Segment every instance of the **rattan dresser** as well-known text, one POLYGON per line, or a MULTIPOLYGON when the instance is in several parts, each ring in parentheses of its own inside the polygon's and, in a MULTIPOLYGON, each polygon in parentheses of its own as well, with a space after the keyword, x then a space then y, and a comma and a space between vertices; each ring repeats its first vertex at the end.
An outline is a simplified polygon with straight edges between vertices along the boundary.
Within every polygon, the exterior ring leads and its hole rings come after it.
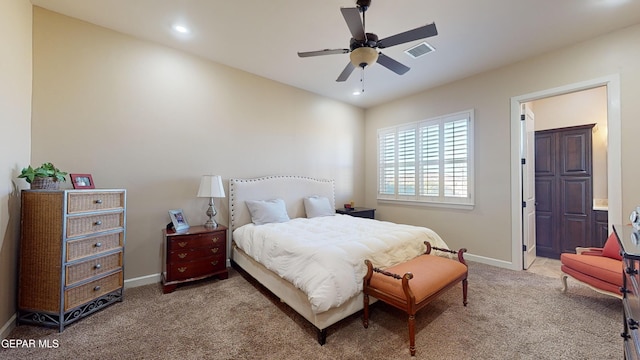
POLYGON ((61 333, 67 325, 107 306, 123 299, 123 287, 124 251, 126 227, 126 189, 97 189, 93 190, 23 190, 21 196, 21 230, 18 295, 18 323, 27 323, 58 328, 61 333))

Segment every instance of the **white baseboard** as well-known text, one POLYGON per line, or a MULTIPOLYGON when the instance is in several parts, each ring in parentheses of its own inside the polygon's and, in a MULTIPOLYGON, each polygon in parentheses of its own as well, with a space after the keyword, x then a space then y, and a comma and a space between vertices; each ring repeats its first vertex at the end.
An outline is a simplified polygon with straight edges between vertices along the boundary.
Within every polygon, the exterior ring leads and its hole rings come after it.
POLYGON ((11 332, 16 326, 16 322, 17 314, 14 314, 0 329, 0 339, 6 339, 11 332))
POLYGON ((131 288, 146 285, 157 283, 161 283, 161 274, 159 273, 157 274, 153 274, 139 277, 125 280, 124 283, 124 288, 131 288))
POLYGON ((498 267, 503 268, 514 270, 522 270, 524 269, 514 268, 515 264, 513 262, 509 262, 492 258, 466 253, 464 255, 465 260, 467 260, 481 263, 498 267))

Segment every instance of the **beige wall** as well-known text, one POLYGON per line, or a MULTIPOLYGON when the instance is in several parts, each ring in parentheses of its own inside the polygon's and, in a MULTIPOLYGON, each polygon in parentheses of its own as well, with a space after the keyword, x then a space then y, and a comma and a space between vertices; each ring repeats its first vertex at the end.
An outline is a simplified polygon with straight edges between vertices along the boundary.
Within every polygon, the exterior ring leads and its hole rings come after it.
POLYGON ((615 74, 620 74, 620 104, 622 135, 622 213, 626 214, 640 202, 640 190, 636 185, 640 170, 636 163, 637 138, 640 133, 640 103, 636 98, 640 91, 640 67, 637 61, 640 56, 640 25, 637 25, 563 49, 545 54, 519 63, 475 76, 369 109, 366 113, 366 204, 376 206, 381 219, 404 222, 432 227, 453 247, 467 247, 471 254, 508 263, 516 262, 512 257, 511 220, 511 168, 518 165, 510 162, 511 137, 510 98, 615 74), (376 201, 376 130, 382 127, 413 121, 464 110, 475 108, 475 209, 467 211, 383 204, 376 201))
POLYGON ((593 130, 592 139, 593 183, 593 199, 607 199, 607 139, 608 131, 607 124, 607 91, 605 86, 537 100, 531 103, 535 116, 535 131, 550 129, 568 127, 589 124, 596 124, 593 130))
POLYGON ((30 150, 30 120, 31 116, 32 60, 32 8, 29 0, 13 0, 0 2, 0 62, 0 132, 2 136, 0 143, 0 309, 0 338, 5 338, 14 323, 9 321, 15 313, 17 254, 19 235, 19 189, 16 185, 16 178, 24 164, 29 162, 30 150))
MULTIPOLYGON (((352 199, 361 203, 365 198, 361 179, 364 173, 364 110, 214 63, 170 48, 134 38, 36 7, 34 11, 34 60, 32 162, 38 164, 50 160, 60 168, 71 173, 91 173, 97 187, 127 189, 128 201, 125 279, 156 275, 161 271, 161 231, 169 221, 168 209, 182 208, 191 225, 204 224, 208 200, 196 197, 201 174, 221 174, 226 189, 230 177, 254 177, 278 174, 291 174, 336 179, 337 204, 352 199)), ((217 222, 228 224, 228 199, 216 199, 217 222)))

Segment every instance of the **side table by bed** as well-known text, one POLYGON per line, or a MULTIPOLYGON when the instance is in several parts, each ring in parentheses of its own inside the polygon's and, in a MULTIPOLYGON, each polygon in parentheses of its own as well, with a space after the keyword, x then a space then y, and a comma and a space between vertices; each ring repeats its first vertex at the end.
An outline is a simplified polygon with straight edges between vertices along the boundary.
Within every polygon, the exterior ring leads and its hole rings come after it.
POLYGON ((346 208, 340 208, 336 209, 336 213, 341 214, 352 215, 350 216, 358 217, 374 219, 375 217, 375 210, 377 210, 372 208, 358 207, 348 209, 346 208))
POLYGON ((226 267, 226 247, 227 227, 219 225, 216 229, 206 228, 202 226, 191 226, 188 230, 177 232, 170 230, 163 230, 164 244, 164 255, 162 279, 163 293, 169 293, 175 290, 178 284, 194 281, 213 276, 223 279, 228 279, 228 271, 226 267))

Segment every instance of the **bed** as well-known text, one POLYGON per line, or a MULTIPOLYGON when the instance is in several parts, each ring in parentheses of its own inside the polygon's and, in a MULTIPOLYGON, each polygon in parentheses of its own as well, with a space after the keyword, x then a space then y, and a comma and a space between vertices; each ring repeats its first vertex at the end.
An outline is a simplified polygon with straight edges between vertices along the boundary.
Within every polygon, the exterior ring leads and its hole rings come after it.
MULTIPOLYGON (((339 246, 346 246, 343 238, 351 237, 364 238, 377 237, 376 231, 386 233, 388 227, 397 226, 405 231, 425 233, 428 238, 407 240, 420 245, 401 246, 403 254, 393 255, 390 260, 381 255, 386 261, 394 261, 396 257, 405 257, 417 256, 426 249, 421 240, 429 240, 436 246, 448 248, 439 236, 429 229, 353 217, 335 214, 335 198, 334 181, 297 176, 269 176, 253 179, 229 179, 229 209, 230 215, 228 238, 229 257, 233 265, 239 267, 256 280, 317 328, 318 332, 318 341, 321 345, 326 342, 326 328, 364 308, 360 272, 365 273, 364 257, 359 250, 353 252, 360 255, 352 255, 352 250, 359 247, 357 241, 345 249, 332 250, 336 252, 348 252, 354 267, 354 273, 340 278, 340 291, 346 291, 337 299, 324 299, 320 300, 294 278, 289 277, 281 262, 275 261, 266 261, 262 253, 280 251, 279 244, 290 244, 293 239, 318 239, 323 233, 317 234, 319 227, 323 230, 333 228, 333 232, 326 232, 337 239, 327 239, 339 246), (277 198, 290 220, 264 225, 254 225, 256 210, 252 207, 254 219, 249 208, 254 202, 272 201, 277 198), (311 198, 324 200, 333 212, 331 216, 308 218, 304 203, 311 198), (269 244, 264 250, 257 250, 244 239, 255 231, 266 231, 269 244), (359 289, 354 290, 353 284, 343 281, 351 277, 359 282, 359 289), (281 234, 275 243, 272 238, 275 234, 281 234), (340 226, 344 227, 344 231, 340 230, 340 226)), ((363 245, 363 253, 377 246, 363 245)), ((302 249, 317 241, 306 241, 302 249)), ((308 268, 319 270, 318 265, 313 266, 305 264, 308 268)), ((332 255, 315 257, 333 258, 332 255)))

